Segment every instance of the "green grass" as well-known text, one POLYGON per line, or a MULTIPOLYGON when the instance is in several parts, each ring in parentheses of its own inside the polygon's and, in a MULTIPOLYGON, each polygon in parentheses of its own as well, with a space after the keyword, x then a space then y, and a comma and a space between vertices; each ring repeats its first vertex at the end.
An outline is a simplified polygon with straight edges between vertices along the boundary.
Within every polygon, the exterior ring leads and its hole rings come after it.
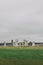
POLYGON ((12 47, 0 47, 0 65, 43 65, 43 47, 14 47, 16 48, 12 47))

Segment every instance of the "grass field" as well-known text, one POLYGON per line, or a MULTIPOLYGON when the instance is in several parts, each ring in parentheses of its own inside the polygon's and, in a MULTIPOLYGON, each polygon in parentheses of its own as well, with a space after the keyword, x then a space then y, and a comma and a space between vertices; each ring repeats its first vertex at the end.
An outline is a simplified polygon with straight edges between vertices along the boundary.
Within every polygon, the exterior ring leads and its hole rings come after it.
POLYGON ((43 65, 43 47, 0 47, 0 65, 43 65))

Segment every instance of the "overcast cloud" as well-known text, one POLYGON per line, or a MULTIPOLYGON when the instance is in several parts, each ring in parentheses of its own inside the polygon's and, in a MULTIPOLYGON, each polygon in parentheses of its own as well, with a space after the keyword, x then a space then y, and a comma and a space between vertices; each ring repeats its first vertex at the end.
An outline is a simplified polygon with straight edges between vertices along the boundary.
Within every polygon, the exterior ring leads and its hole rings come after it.
POLYGON ((19 40, 27 39, 33 41, 43 41, 43 0, 0 0, 0 41, 4 40, 8 40, 13 39, 14 41, 17 37, 19 40))

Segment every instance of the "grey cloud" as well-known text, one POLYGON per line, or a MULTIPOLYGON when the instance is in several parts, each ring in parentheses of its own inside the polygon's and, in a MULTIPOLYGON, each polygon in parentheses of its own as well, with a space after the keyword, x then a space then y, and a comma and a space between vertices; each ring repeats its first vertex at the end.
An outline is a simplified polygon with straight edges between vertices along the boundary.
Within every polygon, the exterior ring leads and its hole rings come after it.
POLYGON ((31 40, 42 41, 43 39, 43 0, 0 0, 0 40, 6 39, 10 40, 8 39, 13 39, 17 38, 22 39, 27 38, 31 40), (4 38, 4 36, 5 36, 5 37, 4 38))

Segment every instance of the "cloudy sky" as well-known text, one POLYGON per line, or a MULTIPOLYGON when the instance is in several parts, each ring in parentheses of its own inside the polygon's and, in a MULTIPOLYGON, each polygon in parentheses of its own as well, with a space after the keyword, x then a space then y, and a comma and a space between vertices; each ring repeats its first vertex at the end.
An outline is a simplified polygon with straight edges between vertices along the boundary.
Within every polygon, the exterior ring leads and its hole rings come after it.
POLYGON ((33 41, 43 41, 43 0, 0 0, 0 41, 4 40, 8 40, 12 39, 15 40, 16 38, 20 40, 27 39, 33 41))

